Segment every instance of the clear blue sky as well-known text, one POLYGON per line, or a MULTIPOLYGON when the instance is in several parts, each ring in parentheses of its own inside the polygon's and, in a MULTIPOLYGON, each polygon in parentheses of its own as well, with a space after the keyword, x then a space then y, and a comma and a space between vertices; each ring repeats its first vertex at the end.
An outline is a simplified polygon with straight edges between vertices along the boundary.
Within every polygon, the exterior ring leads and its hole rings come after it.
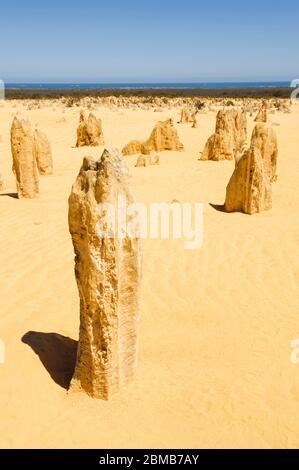
POLYGON ((64 0, 40 1, 34 0, 12 1, 0 5, 0 77, 6 81, 81 82, 162 81, 289 80, 299 77, 299 57, 298 44, 299 0, 251 0, 245 1, 195 0, 139 0, 96 0, 64 0))

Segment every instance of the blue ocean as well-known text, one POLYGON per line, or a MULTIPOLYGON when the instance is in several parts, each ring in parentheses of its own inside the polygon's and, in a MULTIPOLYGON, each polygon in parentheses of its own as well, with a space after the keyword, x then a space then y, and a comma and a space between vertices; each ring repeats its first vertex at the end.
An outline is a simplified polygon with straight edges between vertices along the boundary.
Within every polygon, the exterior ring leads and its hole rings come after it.
POLYGON ((290 82, 282 81, 280 82, 214 82, 170 83, 102 83, 6 83, 5 85, 7 89, 87 89, 85 88, 94 89, 197 89, 195 88, 210 89, 237 88, 280 87, 290 87, 290 82))

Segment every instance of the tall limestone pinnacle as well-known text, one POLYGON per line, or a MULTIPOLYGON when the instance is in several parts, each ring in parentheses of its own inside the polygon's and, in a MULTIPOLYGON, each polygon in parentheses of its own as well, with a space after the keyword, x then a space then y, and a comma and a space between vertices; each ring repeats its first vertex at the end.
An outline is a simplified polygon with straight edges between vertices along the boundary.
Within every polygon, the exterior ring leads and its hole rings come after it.
POLYGON ((133 202, 130 190, 126 165, 115 148, 105 149, 99 161, 85 158, 77 178, 73 186, 69 200, 69 227, 73 242, 75 254, 75 272, 80 298, 80 328, 76 367, 70 387, 71 390, 83 390, 93 398, 109 399, 112 394, 134 377, 137 359, 137 328, 141 262, 140 247, 138 238, 131 238, 125 233, 121 237, 110 231, 108 222, 106 237, 99 233, 98 226, 104 216, 99 209, 101 204, 109 204, 116 208, 120 197, 125 197, 128 205, 133 202))
POLYGON ((29 122, 21 118, 15 117, 12 124, 11 131, 11 149, 13 161, 13 168, 16 178, 18 197, 21 198, 35 198, 39 196, 39 177, 37 164, 36 160, 34 138, 32 130, 29 122))
POLYGON ((34 139, 35 155, 37 163, 38 168, 40 175, 49 175, 53 173, 53 167, 52 152, 50 143, 46 135, 37 128, 34 133, 34 139))
POLYGON ((253 131, 251 141, 251 145, 258 148, 261 152, 264 163, 266 173, 272 182, 277 180, 277 175, 276 173, 277 169, 278 147, 277 139, 275 131, 272 127, 266 124, 262 123, 257 123, 253 131))
POLYGON ((243 212, 247 214, 252 214, 271 209, 272 207, 272 196, 271 183, 265 168, 261 152, 258 147, 252 145, 243 155, 237 164, 228 184, 226 191, 225 210, 228 212, 243 212))

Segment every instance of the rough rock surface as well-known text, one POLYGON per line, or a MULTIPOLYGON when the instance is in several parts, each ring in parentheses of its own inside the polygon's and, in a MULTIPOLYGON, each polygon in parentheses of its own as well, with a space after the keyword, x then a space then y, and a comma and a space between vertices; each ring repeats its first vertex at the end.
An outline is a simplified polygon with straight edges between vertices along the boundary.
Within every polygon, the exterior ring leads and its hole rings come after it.
POLYGON ((77 129, 77 138, 76 147, 89 146, 98 146, 104 144, 104 139, 102 129, 102 123, 100 119, 96 118, 96 116, 92 113, 90 113, 87 119, 85 113, 81 110, 79 125, 77 129))
POLYGON ((181 112, 180 123, 188 123, 193 122, 192 114, 188 109, 184 108, 181 112))
POLYGON ((260 122, 264 123, 267 122, 267 105, 266 101, 264 101, 260 109, 257 114, 256 119, 255 117, 255 122, 260 122))
POLYGON ((262 123, 258 123, 255 127, 253 131, 251 141, 251 145, 258 148, 260 150, 264 164, 265 170, 271 182, 276 181, 277 177, 276 173, 277 167, 278 147, 276 134, 273 128, 262 123))
POLYGON ((122 150, 122 154, 125 155, 134 155, 139 153, 143 153, 144 147, 143 143, 141 141, 137 140, 131 140, 122 150))
POLYGON ((272 205, 272 196, 270 180, 265 170, 264 163, 261 153, 258 147, 252 146, 244 154, 238 163, 228 184, 226 191, 225 210, 228 212, 243 212, 247 214, 252 214, 271 209, 272 205))
POLYGON ((229 160, 234 159, 236 153, 243 145, 247 137, 247 128, 246 113, 244 110, 232 108, 234 109, 225 109, 218 112, 216 119, 216 126, 215 133, 211 136, 209 138, 204 148, 201 159, 204 160, 213 160, 217 161, 222 160, 229 160))
POLYGON ((178 134, 176 129, 174 128, 172 119, 169 119, 165 121, 159 121, 154 128, 149 138, 144 145, 145 151, 141 153, 149 153, 153 150, 157 152, 167 150, 178 151, 182 151, 184 148, 183 144, 180 142, 178 134))
POLYGON ((205 145, 204 149, 202 153, 201 160, 213 160, 220 159, 216 157, 218 157, 218 153, 216 153, 215 144, 215 134, 212 134, 208 139, 205 145))
POLYGON ((104 145, 104 138, 102 128, 102 123, 100 119, 96 118, 96 116, 92 113, 90 113, 87 120, 87 133, 89 137, 90 143, 89 145, 94 146, 104 145))
POLYGON ((156 153, 152 153, 148 155, 143 155, 141 154, 138 158, 135 167, 146 167, 152 165, 159 165, 159 155, 155 154, 156 153))
POLYGON ((34 137, 29 121, 15 117, 12 124, 11 131, 11 149, 13 161, 13 170, 16 176, 17 190, 19 198, 35 198, 39 196, 39 177, 35 153, 34 137))
POLYGON ((75 253, 75 273, 80 296, 80 328, 76 367, 70 387, 73 390, 83 390, 92 397, 107 399, 124 384, 131 380, 135 373, 137 357, 138 296, 140 281, 140 250, 138 238, 131 238, 126 234, 120 237, 108 230, 113 227, 103 212, 99 210, 99 204, 109 204, 117 210, 119 196, 125 197, 128 205, 132 202, 129 186, 127 170, 123 160, 115 149, 105 149, 99 161, 85 158, 69 199, 69 226, 75 253), (107 229, 105 238, 99 230, 99 223, 107 229))
POLYGON ((48 175, 53 173, 53 166, 52 153, 51 146, 47 137, 44 133, 36 129, 34 133, 34 138, 35 154, 38 168, 40 175, 48 175))
POLYGON ((77 136, 76 147, 84 146, 89 140, 88 133, 87 135, 86 122, 87 120, 85 112, 82 109, 80 112, 79 125, 77 129, 77 136))

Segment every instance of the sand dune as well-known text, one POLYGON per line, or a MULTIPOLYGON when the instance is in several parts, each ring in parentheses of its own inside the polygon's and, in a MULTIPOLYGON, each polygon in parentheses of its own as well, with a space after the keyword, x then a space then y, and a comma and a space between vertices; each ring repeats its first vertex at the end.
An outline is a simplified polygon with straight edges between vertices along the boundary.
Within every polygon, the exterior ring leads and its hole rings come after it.
MULTIPOLYGON (((103 448, 132 447, 299 447, 298 425, 299 413, 299 365, 290 363, 291 341, 299 336, 299 255, 299 161, 298 106, 289 114, 278 112, 267 117, 274 123, 279 145, 278 180, 273 186, 273 210, 251 216, 239 213, 228 214, 220 210, 225 198, 225 189, 234 168, 234 161, 198 161, 199 153, 214 130, 216 113, 211 111, 198 115, 198 128, 193 130, 189 124, 176 125, 184 152, 160 152, 160 166, 135 168, 136 156, 125 157, 131 173, 131 183, 137 201, 204 202, 204 245, 199 251, 187 251, 180 240, 144 240, 143 245, 143 275, 141 303, 139 367, 136 380, 109 402, 94 400, 82 394, 67 394, 65 388, 74 366, 74 356, 79 326, 79 300, 74 274, 73 248, 68 230, 67 200, 84 156, 101 156, 103 147, 75 148, 79 108, 61 108, 57 104, 28 111, 24 104, 6 101, 0 109, 0 171, 7 187, 0 195, 0 230, 1 302, 0 335, 6 346, 6 362, 0 365, 1 394, 0 447, 94 447, 103 448), (40 178, 40 198, 35 200, 19 200, 15 198, 16 189, 11 157, 9 135, 12 118, 19 108, 25 117, 45 131, 52 145, 54 174, 40 178)), ((172 118, 176 124, 180 117, 180 109, 144 110, 114 109, 98 106, 93 112, 101 118, 106 144, 122 148, 128 141, 149 135, 157 121, 172 118)), ((249 119, 249 133, 254 127, 254 116, 249 119)))

